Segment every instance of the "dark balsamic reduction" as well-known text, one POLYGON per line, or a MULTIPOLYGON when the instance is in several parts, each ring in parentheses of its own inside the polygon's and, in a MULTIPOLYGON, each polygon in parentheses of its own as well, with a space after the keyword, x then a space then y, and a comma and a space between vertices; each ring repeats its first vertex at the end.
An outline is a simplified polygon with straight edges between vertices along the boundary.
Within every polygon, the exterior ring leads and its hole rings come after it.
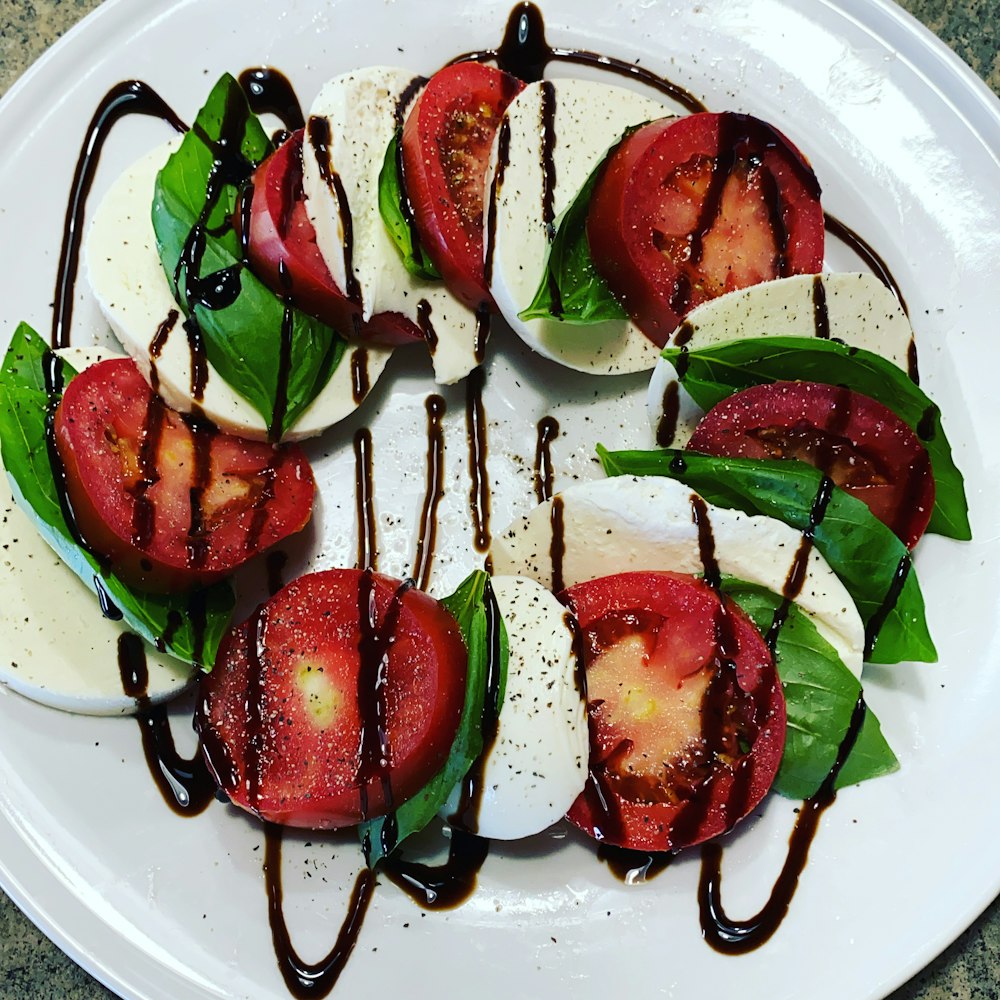
POLYGON ((179 133, 188 128, 150 86, 138 80, 121 82, 109 90, 99 104, 88 126, 75 169, 65 219, 54 293, 54 309, 50 344, 55 349, 69 347, 73 304, 86 203, 105 141, 115 124, 129 115, 136 114, 162 119, 179 133))
POLYGON ((366 428, 361 428, 354 434, 356 501, 358 543, 356 569, 377 569, 377 543, 373 496, 373 474, 372 439, 370 431, 366 428))
POLYGON ((294 949, 284 916, 281 862, 282 828, 273 824, 266 824, 264 869, 268 900, 269 920, 274 948, 280 970, 289 992, 296 998, 323 998, 332 991, 356 944, 376 883, 375 872, 365 867, 357 875, 344 921, 333 948, 323 959, 313 964, 305 962, 294 949))
MULTIPOLYGON (((824 215, 826 230, 844 243, 866 262, 875 274, 892 292, 906 315, 908 315, 908 308, 899 285, 885 261, 872 246, 855 231, 827 212, 824 215)), ((911 378, 914 373, 911 368, 911 378)), ((915 366, 915 355, 913 361, 915 366)))
POLYGON ((557 420, 551 416, 547 416, 538 421, 534 469, 534 488, 537 501, 541 503, 551 499, 553 492, 554 473, 551 452, 551 443, 558 438, 560 428, 557 420))
POLYGON ((437 507, 444 494, 443 478, 444 470, 445 445, 442 420, 446 412, 446 404, 441 396, 434 394, 426 398, 427 427, 426 487, 420 520, 420 530, 414 564, 413 575, 420 590, 426 591, 429 585, 437 534, 437 507))
POLYGON ((788 854, 767 902, 761 910, 747 920, 735 921, 728 917, 721 903, 722 876, 721 872, 722 848, 717 842, 702 845, 702 863, 698 894, 701 925, 704 939, 715 950, 729 954, 742 954, 758 948, 773 935, 786 915, 808 858, 808 854, 820 817, 836 798, 835 783, 861 731, 866 715, 866 707, 863 696, 859 696, 846 734, 838 749, 836 759, 818 791, 803 803, 790 838, 788 854))
POLYGON ((585 50, 550 47, 546 41, 542 12, 533 3, 520 3, 511 10, 502 43, 498 48, 470 52, 457 57, 448 64, 465 61, 495 61, 500 69, 513 75, 528 83, 540 81, 549 62, 564 62, 593 67, 632 79, 647 85, 680 104, 690 112, 698 112, 707 110, 704 104, 688 91, 639 65, 585 50))
POLYGON ((438 337, 432 321, 432 310, 429 302, 425 299, 421 299, 418 303, 417 310, 417 324, 432 357, 436 351, 438 343, 438 337))
POLYGON ((820 339, 830 339, 830 328, 824 280, 821 275, 815 275, 813 279, 813 290, 812 295, 814 319, 815 336, 820 339))
POLYGON ((265 558, 268 592, 270 596, 273 596, 284 587, 284 571, 288 561, 288 554, 280 549, 275 549, 267 553, 265 558))
POLYGON ((679 413, 679 384, 677 380, 671 380, 667 385, 664 391, 661 403, 661 415, 658 421, 655 438, 658 445, 663 448, 671 447, 675 438, 679 413))
POLYGON ((466 381, 466 428, 469 454, 470 492, 470 508, 474 529, 474 544, 478 552, 488 552, 491 542, 490 525, 491 497, 487 466, 488 449, 486 416, 482 397, 486 375, 481 367, 477 367, 469 375, 466 381))
POLYGON ((454 828, 450 835, 448 859, 443 865, 429 865, 407 860, 397 855, 384 859, 380 870, 392 882, 423 908, 437 910, 454 908, 466 901, 476 888, 477 876, 489 853, 490 841, 454 828))
POLYGON ((215 797, 216 784, 203 759, 200 745, 194 757, 189 760, 181 758, 176 750, 165 706, 151 704, 148 695, 148 668, 142 639, 130 632, 124 632, 118 638, 118 661, 123 690, 129 697, 136 699, 138 707, 136 718, 139 725, 148 768, 166 803, 179 815, 190 816, 200 814, 215 797))
POLYGON ((550 515, 550 524, 551 534, 550 543, 551 589, 558 596, 565 588, 563 569, 563 564, 565 548, 564 502, 561 495, 555 495, 552 500, 550 515))
POLYGON ((179 311, 175 309, 170 309, 167 316, 159 325, 149 345, 150 365, 150 383, 153 394, 158 393, 159 385, 159 379, 157 367, 157 362, 166 346, 170 334, 173 330, 179 317, 179 311))
POLYGON ((321 178, 332 191, 337 202, 343 234, 343 248, 345 268, 345 295, 360 308, 363 301, 360 285, 353 269, 353 225, 350 205, 340 177, 333 169, 330 148, 331 137, 329 119, 313 115, 308 121, 306 131, 307 137, 314 149, 321 178))
POLYGON ((601 842, 598 847, 597 855, 622 882, 631 885, 648 881, 655 877, 667 868, 675 856, 668 852, 648 852, 628 849, 601 842))
POLYGON ((249 67, 239 74, 238 81, 254 114, 271 113, 278 117, 288 132, 294 132, 304 127, 304 117, 295 91, 289 80, 279 71, 270 67, 249 67))
MULTIPOLYGON (((556 143, 555 128, 556 94, 554 85, 548 80, 541 84, 541 106, 542 138, 541 153, 543 184, 542 189, 542 219, 549 244, 553 241, 556 233, 554 203, 555 189, 557 181, 554 154, 556 143)), ((558 319, 563 315, 563 306, 560 288, 552 269, 546 268, 547 288, 551 305, 551 314, 558 319)))
POLYGON ((385 612, 379 620, 375 579, 372 569, 365 569, 359 580, 358 599, 360 664, 357 681, 357 700, 361 726, 359 760, 353 783, 359 790, 361 820, 386 813, 386 819, 381 832, 383 853, 391 853, 396 843, 395 808, 389 774, 391 755, 388 731, 387 671, 390 647, 394 641, 404 595, 415 585, 413 579, 403 581, 395 591, 385 612), (370 786, 377 784, 381 787, 383 806, 373 813, 370 809, 370 786))
POLYGON ((367 396, 371 387, 368 365, 368 353, 366 348, 358 347, 353 350, 351 357, 352 394, 355 403, 360 404, 367 396))
POLYGON ((485 225, 484 273, 487 286, 492 284, 499 197, 503 186, 506 168, 509 162, 510 132, 509 119, 505 116, 501 122, 497 138, 497 159, 493 179, 491 183, 485 225))

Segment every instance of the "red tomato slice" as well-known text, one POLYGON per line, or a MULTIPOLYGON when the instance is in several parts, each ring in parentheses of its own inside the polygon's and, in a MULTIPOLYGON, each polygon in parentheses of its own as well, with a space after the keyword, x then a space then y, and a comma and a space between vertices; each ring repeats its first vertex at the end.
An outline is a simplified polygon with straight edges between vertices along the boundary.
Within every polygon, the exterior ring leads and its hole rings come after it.
POLYGON ((80 534, 93 550, 105 556, 118 577, 138 588, 156 592, 177 591, 214 582, 262 550, 304 527, 310 517, 315 487, 309 462, 300 448, 247 441, 192 422, 167 407, 150 389, 131 359, 120 358, 90 366, 69 382, 55 416, 55 439, 65 472, 65 485, 80 534))
POLYGON ((588 237, 595 265, 634 322, 660 347, 690 308, 726 292, 778 277, 819 271, 823 261, 824 223, 819 184, 803 155, 775 128, 748 115, 704 113, 652 122, 626 137, 609 160, 594 190, 588 216, 588 237))
POLYGON ((405 184, 420 242, 451 290, 470 307, 494 306, 484 277, 484 180, 492 143, 504 111, 524 85, 516 77, 480 63, 468 62, 448 66, 433 76, 409 113, 402 134, 402 159, 405 184))
POLYGON ((808 382, 777 382, 744 389, 719 403, 701 419, 687 446, 691 450, 712 455, 759 459, 796 458, 823 470, 838 486, 864 502, 911 550, 927 527, 934 506, 935 484, 928 454, 914 431, 889 409, 873 399, 844 387, 808 382))
POLYGON ((562 595, 582 630, 591 736, 590 779, 567 815, 570 821, 600 841, 640 851, 679 850, 723 833, 748 814, 768 791, 778 770, 784 744, 786 721, 784 697, 769 648, 745 613, 699 578, 667 572, 632 572, 574 585, 562 595))
POLYGON ((464 702, 467 654, 456 620, 434 599, 393 579, 366 571, 339 569, 305 575, 287 586, 223 640, 213 672, 202 679, 198 724, 207 760, 221 787, 237 805, 269 821, 308 828, 337 828, 386 814, 417 792, 445 765, 459 723, 464 702), (379 743, 379 732, 386 733, 385 748, 379 743))
MULTIPOLYGON (((302 146, 304 130, 297 130, 260 165, 254 175, 249 211, 249 233, 245 245, 245 252, 255 275, 278 295, 291 301, 295 306, 332 327, 345 336, 358 336, 367 342, 395 346, 422 340, 422 333, 417 325, 398 313, 379 313, 363 323, 360 306, 339 289, 331 276, 316 242, 314 229, 306 212, 302 181, 302 146)), ((237 232, 242 237, 246 223, 246 204, 237 214, 235 221, 237 232)))

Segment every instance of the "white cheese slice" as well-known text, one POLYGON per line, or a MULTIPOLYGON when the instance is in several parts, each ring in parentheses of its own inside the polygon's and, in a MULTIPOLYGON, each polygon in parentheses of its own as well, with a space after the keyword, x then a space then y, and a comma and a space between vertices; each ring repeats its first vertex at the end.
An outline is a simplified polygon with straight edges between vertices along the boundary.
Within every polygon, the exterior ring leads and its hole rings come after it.
MULTIPOLYGON (((666 570, 700 575, 704 570, 699 541, 699 529, 693 518, 691 489, 678 482, 661 477, 617 477, 572 486, 535 508, 493 540, 492 559, 496 573, 528 575, 551 588, 553 580, 553 502, 562 503, 563 539, 562 575, 564 586, 621 572, 644 570, 666 570)), ((721 573, 762 586, 781 596, 792 563, 802 541, 802 534, 781 521, 707 505, 716 561, 721 573)), ((795 600, 855 676, 861 677, 864 645, 864 626, 849 593, 815 548, 809 555, 805 580, 795 600)))
MULTIPOLYGON (((123 692, 118 656, 118 638, 129 630, 127 625, 102 616, 96 594, 48 546, 30 518, 15 503, 6 484, 0 488, 0 561, 7 584, 0 623, 0 683, 26 697, 56 709, 91 715, 134 715, 138 703, 123 692)), ((162 654, 147 645, 145 651, 149 675, 148 696, 153 703, 168 701, 181 693, 193 679, 195 668, 162 654)), ((112 354, 96 348, 60 351, 77 371, 112 354)))
POLYGON ((437 383, 456 383, 477 366, 477 342, 480 336, 476 314, 450 293, 442 281, 423 281, 409 274, 387 233, 378 208, 378 179, 390 141, 420 89, 412 71, 396 67, 373 66, 336 77, 325 84, 311 106, 303 146, 303 185, 308 213, 316 233, 316 242, 338 287, 348 292, 348 268, 358 288, 365 320, 380 312, 398 312, 425 330, 437 383), (313 119, 324 119, 325 146, 313 140, 313 119))
POLYGON ((646 370, 655 366, 660 350, 627 319, 591 325, 575 325, 548 319, 522 320, 518 314, 531 304, 542 279, 551 235, 544 211, 546 128, 550 129, 554 188, 550 196, 555 219, 569 206, 610 146, 618 141, 627 127, 666 116, 663 105, 627 89, 586 80, 558 79, 529 85, 514 99, 504 115, 509 131, 508 154, 501 170, 499 162, 499 131, 486 177, 485 204, 495 213, 495 224, 487 226, 486 241, 487 279, 500 313, 516 333, 537 352, 572 369, 597 374, 619 374, 646 370))
MULTIPOLYGON (((678 339, 691 351, 727 341, 768 336, 816 337, 825 334, 844 343, 877 354, 907 372, 913 344, 913 330, 906 315, 895 296, 875 275, 861 272, 795 276, 773 280, 722 295, 693 309, 667 342, 672 347, 678 339)), ((662 358, 652 374, 648 396, 649 417, 655 431, 663 415, 665 394, 677 378, 673 366, 662 358)), ((678 392, 679 410, 672 446, 683 448, 703 413, 684 391, 678 392)))
POLYGON ((483 773, 483 790, 478 813, 478 834, 489 838, 509 840, 530 836, 547 828, 565 814, 585 786, 589 753, 587 713, 576 679, 576 656, 566 610, 552 593, 530 578, 511 576, 494 576, 491 583, 509 638, 510 653, 505 695, 496 739, 488 754, 483 773))
MULTIPOLYGON (((149 347, 166 323, 170 328, 155 363, 160 394, 173 409, 189 413, 195 406, 191 388, 192 353, 183 324, 183 315, 173 295, 158 254, 150 215, 156 175, 181 140, 175 139, 144 156, 117 179, 96 209, 84 245, 86 271, 92 291, 114 333, 149 382, 153 360, 149 347)), ((354 412, 359 404, 354 398, 353 365, 365 364, 369 385, 374 386, 392 351, 386 348, 354 346, 348 349, 325 387, 284 438, 289 441, 315 435, 354 412)), ((203 399, 198 404, 203 413, 223 430, 249 438, 267 439, 267 428, 262 416, 218 374, 210 362, 203 399)))

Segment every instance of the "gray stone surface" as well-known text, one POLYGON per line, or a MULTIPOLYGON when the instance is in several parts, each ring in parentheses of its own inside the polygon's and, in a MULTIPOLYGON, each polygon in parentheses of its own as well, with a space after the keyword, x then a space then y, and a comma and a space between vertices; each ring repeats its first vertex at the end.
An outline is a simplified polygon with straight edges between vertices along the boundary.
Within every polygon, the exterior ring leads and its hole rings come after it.
MULTIPOLYGON (((0 1000, 104 1000, 115 997, 48 942, 0 891, 0 1000)), ((889 1000, 996 1000, 1000 994, 1000 901, 996 901, 978 921, 926 969, 890 996, 889 1000)), ((982 76, 995 92, 1000 93, 1000 3, 996 0, 903 0, 901 5, 936 33, 982 76)), ((98 6, 100 0, 0 0, 0 95, 38 56, 79 19, 98 6)), ((893 920, 891 910, 886 913, 887 922, 893 920)), ((803 999, 809 994, 804 983, 803 999)))

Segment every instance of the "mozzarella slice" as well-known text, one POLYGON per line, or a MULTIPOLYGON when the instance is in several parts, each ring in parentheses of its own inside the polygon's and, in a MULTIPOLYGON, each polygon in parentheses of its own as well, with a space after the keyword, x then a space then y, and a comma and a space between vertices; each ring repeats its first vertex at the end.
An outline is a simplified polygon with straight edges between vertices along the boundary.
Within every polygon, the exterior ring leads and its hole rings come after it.
MULTIPOLYGON (((817 275, 801 275, 773 280, 722 295, 693 309, 667 342, 670 347, 682 342, 691 351, 727 341, 766 336, 829 337, 877 354, 906 372, 913 347, 913 330, 906 315, 895 296, 876 276, 866 273, 828 273, 817 275)), ((672 364, 661 358, 652 376, 647 401, 650 420, 655 430, 664 414, 664 397, 677 378, 672 364)), ((703 413, 684 392, 678 394, 679 414, 672 443, 674 447, 683 447, 703 413)))
MULTIPOLYGON (((91 288, 116 337, 150 382, 153 363, 151 346, 160 331, 166 331, 155 364, 159 393, 173 409, 189 413, 196 405, 191 389, 192 353, 183 324, 183 316, 160 262, 151 220, 151 208, 156 176, 181 140, 175 139, 144 156, 117 179, 95 211, 84 246, 85 265, 91 288)), ((369 385, 374 385, 392 352, 388 348, 351 346, 326 385, 284 438, 288 441, 315 435, 352 413, 359 404, 354 392, 354 370, 365 367, 369 385)), ((204 395, 198 406, 211 421, 227 432, 255 439, 267 439, 267 428, 262 416, 222 378, 209 362, 204 395)))
POLYGON ((507 630, 510 652, 505 697, 500 716, 497 737, 487 757, 483 774, 483 791, 478 816, 478 833, 484 837, 507 840, 538 834, 564 815, 586 785, 589 740, 586 710, 576 679, 577 662, 566 610, 552 593, 530 578, 514 576, 493 576, 492 587, 507 630))
MULTIPOLYGON (((8 488, 0 488, 0 550, 6 585, 3 608, 3 648, 0 657, 0 682, 21 695, 51 707, 82 714, 99 715, 134 715, 138 703, 123 692, 118 656, 118 642, 129 626, 101 616, 96 595, 48 546, 32 521, 15 503, 8 488)), ((195 675, 195 668, 144 646, 149 674, 148 695, 153 704, 169 700, 181 693, 195 675)), ((59 352, 78 370, 112 354, 93 348, 59 352)))
MULTIPOLYGON (((695 574, 704 572, 698 526, 693 519, 692 490, 673 479, 617 477, 572 486, 534 509, 495 539, 491 553, 495 572, 530 576, 549 588, 553 580, 553 553, 563 541, 562 576, 564 586, 621 572, 641 570, 667 570, 695 574), (562 536, 553 527, 553 503, 562 505, 562 536)), ((705 504, 719 572, 781 594, 803 535, 781 521, 705 504)), ((805 580, 795 600, 855 676, 861 677, 865 629, 849 593, 815 548, 809 555, 805 580)))
POLYGON ((500 313, 516 333, 535 351, 570 368, 596 374, 619 374, 645 370, 655 366, 660 350, 627 319, 591 325, 575 325, 547 319, 521 320, 518 314, 531 304, 542 279, 550 240, 550 223, 567 208, 610 146, 618 141, 627 127, 665 116, 664 106, 627 89, 585 80, 560 79, 528 85, 510 104, 504 117, 509 133, 508 153, 500 163, 499 132, 487 173, 485 201, 496 222, 487 222, 486 245, 487 279, 500 313), (554 176, 550 217, 545 208, 547 146, 550 150, 554 176))
POLYGON ((373 66, 334 78, 323 87, 311 107, 303 147, 303 187, 318 246, 337 285, 360 299, 365 320, 380 312, 399 312, 423 329, 432 355, 436 382, 446 384, 457 382, 477 366, 480 332, 476 314, 453 296, 442 282, 422 281, 407 272, 385 229, 378 207, 378 179, 387 149, 410 104, 420 94, 420 81, 411 71, 395 67, 373 66))

